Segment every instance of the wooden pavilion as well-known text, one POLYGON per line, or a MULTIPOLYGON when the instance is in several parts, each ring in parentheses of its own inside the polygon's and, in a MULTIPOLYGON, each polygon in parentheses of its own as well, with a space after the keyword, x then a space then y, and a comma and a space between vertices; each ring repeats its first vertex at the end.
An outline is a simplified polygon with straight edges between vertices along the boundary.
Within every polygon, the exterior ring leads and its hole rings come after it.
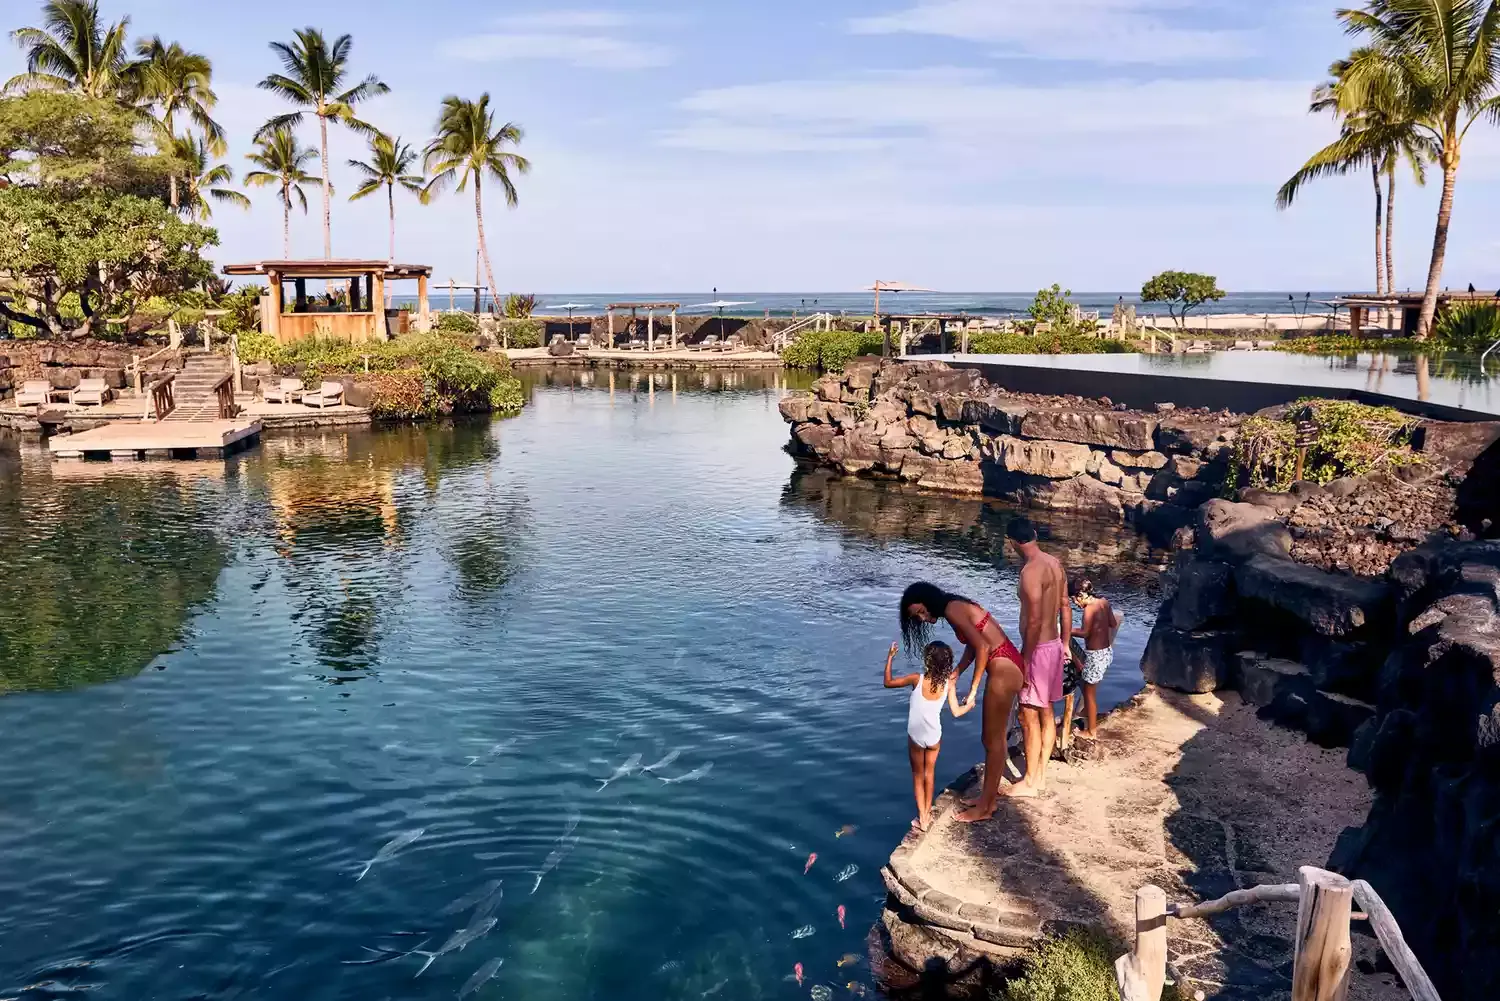
MULTIPOLYGON (((1348 308, 1350 315, 1350 330, 1352 337, 1379 336, 1390 332, 1388 328, 1370 324, 1375 315, 1388 312, 1400 318, 1394 329, 1401 336, 1410 337, 1415 335, 1419 323, 1423 293, 1398 293, 1393 294, 1360 294, 1341 297, 1335 302, 1348 308)), ((1500 293, 1444 291, 1438 294, 1435 316, 1439 316, 1451 306, 1461 304, 1500 305, 1500 293)))
POLYGON ((615 328, 614 324, 616 311, 629 310, 631 318, 629 330, 634 330, 638 319, 638 311, 645 310, 647 314, 646 323, 647 335, 645 339, 647 350, 655 350, 655 314, 657 310, 668 311, 670 318, 670 341, 672 350, 676 350, 678 333, 677 316, 682 304, 666 302, 623 302, 606 304, 608 346, 613 347, 615 328))
POLYGON ((345 259, 319 259, 315 260, 271 260, 225 266, 222 273, 233 276, 264 276, 268 281, 270 293, 261 299, 261 330, 282 343, 315 336, 357 342, 386 339, 398 332, 393 325, 398 311, 385 309, 386 286, 389 281, 416 279, 418 302, 416 315, 419 328, 426 329, 430 321, 427 283, 433 269, 429 265, 397 264, 381 260, 345 259), (308 297, 307 281, 347 282, 348 294, 344 301, 308 297))

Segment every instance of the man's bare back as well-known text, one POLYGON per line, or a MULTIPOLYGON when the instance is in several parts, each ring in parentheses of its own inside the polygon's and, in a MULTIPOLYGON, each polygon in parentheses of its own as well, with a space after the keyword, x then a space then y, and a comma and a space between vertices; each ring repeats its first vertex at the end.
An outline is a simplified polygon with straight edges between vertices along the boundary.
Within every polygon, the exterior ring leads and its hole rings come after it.
POLYGON ((1054 557, 1040 551, 1022 567, 1020 583, 1021 629, 1024 645, 1023 653, 1028 655, 1037 646, 1060 638, 1062 626, 1061 611, 1067 608, 1067 585, 1065 573, 1059 561, 1054 557))

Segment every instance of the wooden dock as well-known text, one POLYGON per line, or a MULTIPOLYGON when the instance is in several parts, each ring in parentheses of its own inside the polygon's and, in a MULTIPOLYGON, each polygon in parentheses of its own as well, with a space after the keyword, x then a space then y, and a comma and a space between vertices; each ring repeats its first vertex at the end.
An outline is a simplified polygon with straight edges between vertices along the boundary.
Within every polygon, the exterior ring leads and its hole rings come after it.
POLYGON ((262 431, 262 421, 242 418, 226 420, 143 422, 116 422, 82 432, 55 435, 48 440, 48 447, 55 459, 105 458, 118 460, 195 458, 200 459, 221 458, 253 444, 262 431))

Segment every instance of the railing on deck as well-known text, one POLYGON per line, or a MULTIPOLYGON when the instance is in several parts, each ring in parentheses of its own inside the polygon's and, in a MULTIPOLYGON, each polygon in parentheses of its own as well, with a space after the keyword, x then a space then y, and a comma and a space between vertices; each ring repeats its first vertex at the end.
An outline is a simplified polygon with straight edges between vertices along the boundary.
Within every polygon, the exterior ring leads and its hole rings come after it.
POLYGON ((234 401, 233 372, 227 374, 214 385, 212 391, 216 396, 218 407, 218 417, 222 420, 232 420, 236 414, 237 409, 234 401))
POLYGON ((1133 950, 1116 961, 1117 980, 1123 1001, 1159 1001, 1166 979, 1167 919, 1186 920, 1223 913, 1242 905, 1258 902, 1295 902, 1299 904, 1294 955, 1292 1001, 1341 1001, 1346 996, 1352 952, 1350 928, 1351 920, 1369 920, 1382 948, 1416 1001, 1441 1001, 1437 991, 1409 946, 1389 909, 1369 884, 1307 865, 1299 870, 1299 883, 1260 886, 1234 891, 1219 899, 1193 905, 1167 905, 1164 891, 1152 885, 1141 886, 1136 895, 1136 936, 1133 950), (1352 911, 1354 902, 1364 909, 1362 913, 1352 911))
POLYGON ((150 391, 151 407, 143 417, 143 421, 148 421, 153 418, 158 421, 163 420, 175 407, 174 391, 175 373, 166 375, 151 386, 150 391))
POLYGON ((778 332, 773 339, 773 346, 778 350, 790 344, 796 333, 808 328, 819 330, 831 329, 835 321, 834 313, 828 312, 820 312, 812 314, 797 321, 778 332))
POLYGON ((138 396, 143 392, 142 381, 142 365, 164 353, 174 350, 171 346, 157 350, 143 359, 138 355, 133 355, 131 363, 127 367, 126 371, 130 377, 135 392, 138 396))

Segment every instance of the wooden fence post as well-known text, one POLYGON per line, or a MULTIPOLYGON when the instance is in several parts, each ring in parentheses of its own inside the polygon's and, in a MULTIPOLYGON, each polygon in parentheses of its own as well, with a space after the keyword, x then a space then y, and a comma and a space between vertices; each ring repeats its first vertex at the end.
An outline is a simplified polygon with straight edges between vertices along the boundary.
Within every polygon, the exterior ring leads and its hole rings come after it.
POLYGON ((1299 903, 1291 1001, 1344 1001, 1348 988, 1348 974, 1352 953, 1350 934, 1353 893, 1352 884, 1344 877, 1310 866, 1299 868, 1299 903))
POLYGON ((1165 984, 1167 953, 1166 924, 1166 895, 1162 889, 1148 884, 1137 889, 1135 900, 1136 923, 1134 948, 1131 953, 1120 957, 1115 964, 1118 983, 1123 1001, 1159 1001, 1165 984))

